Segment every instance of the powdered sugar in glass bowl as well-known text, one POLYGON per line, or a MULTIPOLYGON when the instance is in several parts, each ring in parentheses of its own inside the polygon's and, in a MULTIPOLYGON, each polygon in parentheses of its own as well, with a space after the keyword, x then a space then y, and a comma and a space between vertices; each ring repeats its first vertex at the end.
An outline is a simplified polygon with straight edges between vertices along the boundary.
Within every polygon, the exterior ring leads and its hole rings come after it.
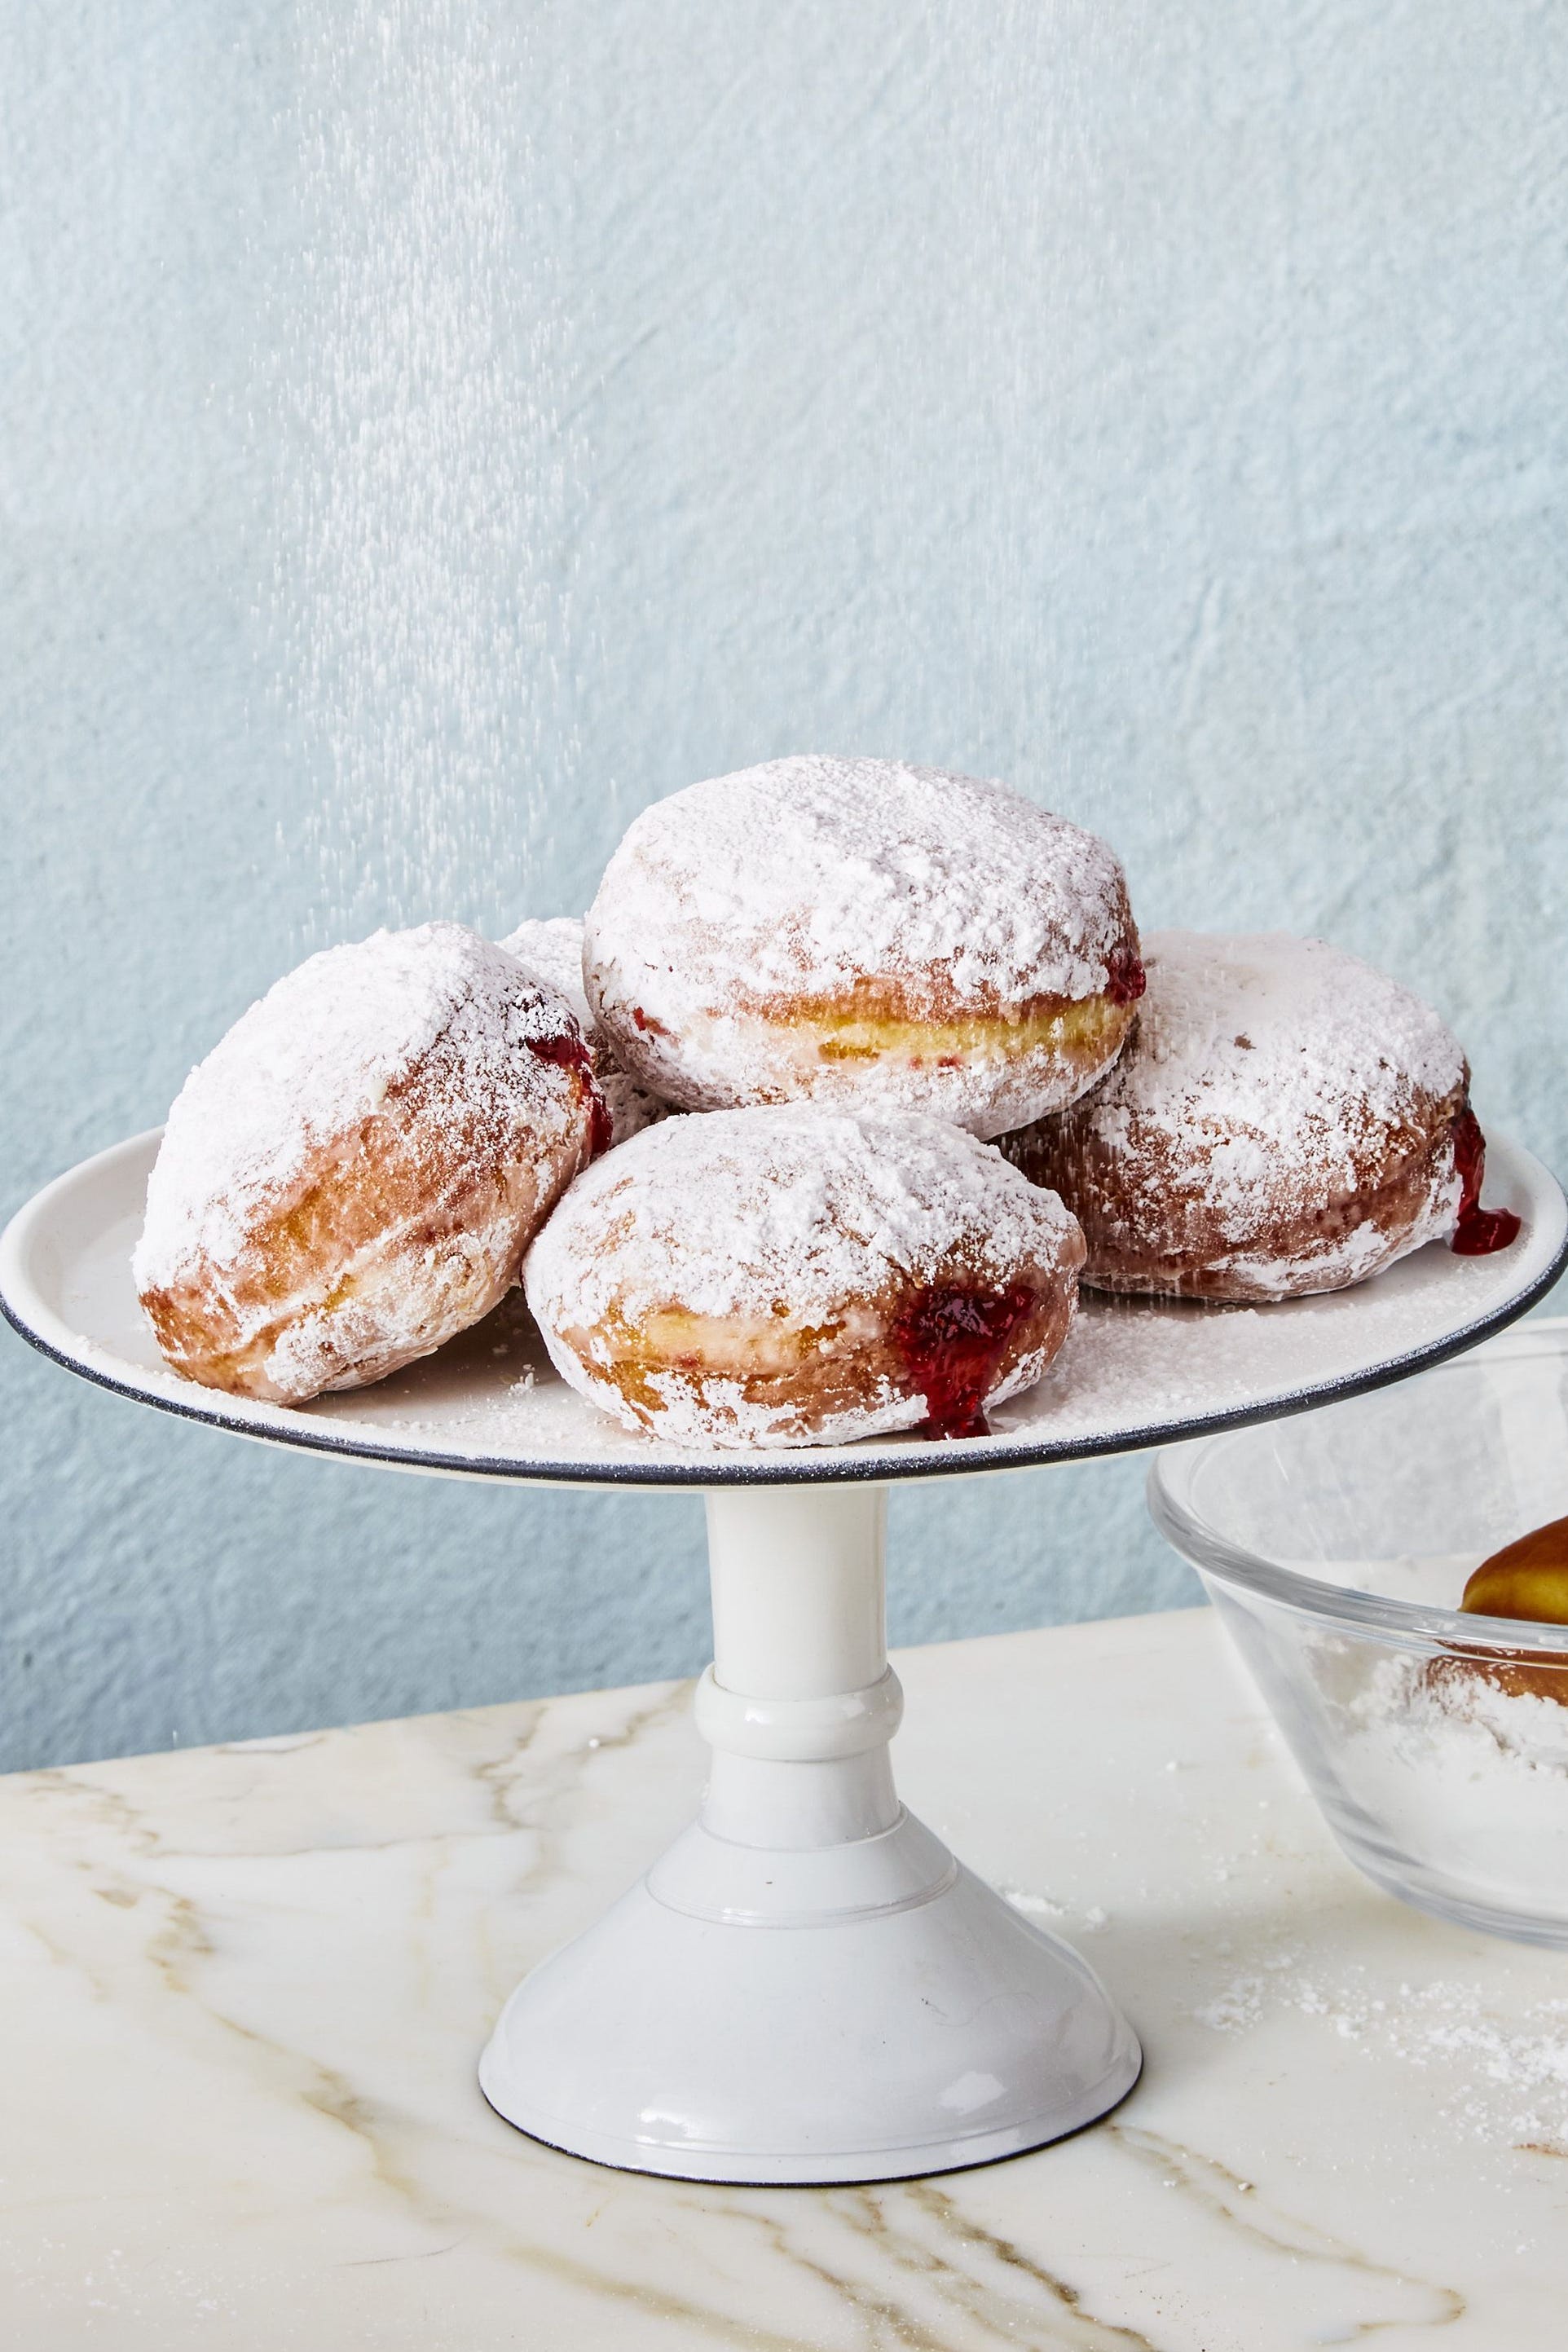
POLYGON ((1166 1449, 1150 1470, 1150 1508, 1163 1535, 1196 1567, 1347 1855, 1381 1887, 1431 1912, 1496 1935, 1568 1948, 1568 1627, 1462 1614, 1457 1608, 1468 1573, 1493 1550, 1568 1511, 1568 1318, 1530 1322, 1432 1373, 1321 1410, 1166 1449))

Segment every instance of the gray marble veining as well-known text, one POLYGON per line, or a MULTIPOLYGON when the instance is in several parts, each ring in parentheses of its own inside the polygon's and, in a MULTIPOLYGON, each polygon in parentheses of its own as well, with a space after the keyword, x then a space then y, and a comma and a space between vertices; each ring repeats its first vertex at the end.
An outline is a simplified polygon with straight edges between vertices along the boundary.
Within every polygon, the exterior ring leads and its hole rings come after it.
POLYGON ((40 2352, 407 2348, 407 2352, 690 2352, 706 2346, 811 2352, 1287 2352, 1374 2338, 1384 2352, 1544 2352, 1562 2344, 1568 2260, 1568 2000, 1552 1957, 1468 1937, 1386 1902, 1341 1862, 1204 1611, 956 1644, 900 1658, 912 1706, 898 1763, 907 1799, 1025 1909, 1079 1940, 1135 2020, 1149 2054, 1143 2083, 1112 2119, 1056 2147, 985 2170, 870 2189, 766 2191, 667 2183, 601 2170, 537 2147, 492 2116, 474 2085, 477 2050, 515 1978, 629 1883, 691 1810, 703 1766, 679 1686, 603 1694, 0 1780, 1 2340, 40 2352))

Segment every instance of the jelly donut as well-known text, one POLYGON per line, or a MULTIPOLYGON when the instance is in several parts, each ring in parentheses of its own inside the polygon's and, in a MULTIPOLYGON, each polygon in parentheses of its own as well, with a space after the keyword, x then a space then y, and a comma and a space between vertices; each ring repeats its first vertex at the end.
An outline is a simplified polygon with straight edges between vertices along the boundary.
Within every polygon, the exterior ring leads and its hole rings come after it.
POLYGON ((583 923, 580 918, 563 917, 528 919, 501 942, 504 950, 567 999, 587 1044, 592 1066, 610 1118, 613 1142, 618 1144, 668 1114, 668 1107, 629 1077, 621 1066, 607 1038, 594 1021, 583 987, 583 923))
POLYGON ((659 1097, 687 1109, 709 1110, 807 1098, 829 1108, 927 1111, 989 1138, 1072 1101, 1113 1061, 1131 1024, 1143 978, 1122 870, 1102 841, 994 783, 869 758, 792 757, 696 784, 651 806, 634 823, 611 860, 586 921, 584 979, 595 1015, 626 1069, 659 1097))
POLYGON ((1568 1517, 1562 1517, 1534 1529, 1489 1556, 1468 1578, 1460 1605, 1463 1612, 1568 1625, 1568 1517))
MULTIPOLYGON (((1468 1579, 1460 1603, 1461 1612, 1568 1626, 1568 1517, 1537 1528, 1490 1556, 1468 1579)), ((1546 1698, 1568 1707, 1568 1650, 1521 1649, 1460 1654, 1478 1674, 1508 1695, 1546 1698)), ((1438 1664, 1451 1672, 1459 1671, 1446 1659, 1438 1664)))
POLYGON ((920 1427, 944 1437, 983 1433, 985 1408, 1035 1382, 1061 1345, 1074 1312, 1082 1238, 1064 1207, 970 1134, 920 1114, 852 1114, 788 1105, 676 1119, 646 1130, 578 1179, 530 1250, 523 1267, 526 1295, 555 1366, 574 1389, 629 1426, 685 1445, 781 1447, 848 1442, 920 1427))
POLYGON ((1451 1235, 1458 1249, 1499 1247, 1518 1231, 1517 1218, 1479 1210, 1482 1142, 1468 1101, 1468 1069, 1459 1045, 1437 1016, 1408 991, 1350 955, 1321 942, 1272 935, 1228 937, 1165 931, 1147 941, 1148 984, 1134 1035, 1107 1078, 1067 1111, 1003 1140, 1003 1150, 1029 1175, 1057 1191, 1081 1221, 1089 1248, 1084 1281, 1100 1289, 1259 1303, 1351 1286, 1435 1237, 1451 1235))
POLYGON ((607 1118, 570 1007, 498 948, 455 923, 434 923, 315 954, 248 1010, 188 1078, 173 1108, 148 1187, 146 1222, 132 1261, 137 1291, 165 1359, 180 1372, 206 1386, 288 1403, 372 1381, 427 1353, 489 1311, 515 1277, 523 1248, 569 1181, 607 1139, 607 1118))

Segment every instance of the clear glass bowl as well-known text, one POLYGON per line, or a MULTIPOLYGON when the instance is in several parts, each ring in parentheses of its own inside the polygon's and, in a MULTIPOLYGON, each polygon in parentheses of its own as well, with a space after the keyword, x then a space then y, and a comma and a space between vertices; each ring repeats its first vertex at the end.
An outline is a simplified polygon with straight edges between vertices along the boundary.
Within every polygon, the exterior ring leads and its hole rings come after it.
POLYGON ((1568 1318, 1531 1322, 1436 1370, 1338 1405, 1170 1448, 1155 1458, 1149 1478, 1150 1508, 1162 1533, 1193 1563, 1268 1701, 1330 1824, 1348 1856, 1383 1889, 1436 1915, 1500 1936, 1568 1948, 1568 1627, 1461 1614, 1457 1606, 1470 1570, 1500 1546, 1568 1512, 1568 1318))

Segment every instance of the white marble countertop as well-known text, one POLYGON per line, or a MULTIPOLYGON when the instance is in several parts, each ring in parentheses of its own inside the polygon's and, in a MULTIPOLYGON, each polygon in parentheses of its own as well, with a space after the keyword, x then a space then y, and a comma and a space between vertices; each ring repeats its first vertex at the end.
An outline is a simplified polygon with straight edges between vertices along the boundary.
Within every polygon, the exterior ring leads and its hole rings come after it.
POLYGON ((439 2352, 692 2352, 699 2347, 948 2352, 1286 2352, 1374 2337, 1381 2352, 1556 2352, 1568 2339, 1568 1974, 1561 1957, 1487 1941, 1399 1908, 1342 1864, 1206 1610, 934 1647, 899 1657, 910 1710, 895 1757, 905 1799, 1027 1910, 1082 1942, 1145 2041, 1144 2079, 1115 2116, 1067 2143, 983 2170, 872 2189, 759 2190, 677 2185, 605 2171, 538 2147, 492 2116, 474 2085, 477 2050, 516 1977, 631 1881, 693 1809, 703 1766, 680 1686, 601 1694, 0 1780, 0 2341, 23 2352, 343 2351, 372 2346, 439 2352))

